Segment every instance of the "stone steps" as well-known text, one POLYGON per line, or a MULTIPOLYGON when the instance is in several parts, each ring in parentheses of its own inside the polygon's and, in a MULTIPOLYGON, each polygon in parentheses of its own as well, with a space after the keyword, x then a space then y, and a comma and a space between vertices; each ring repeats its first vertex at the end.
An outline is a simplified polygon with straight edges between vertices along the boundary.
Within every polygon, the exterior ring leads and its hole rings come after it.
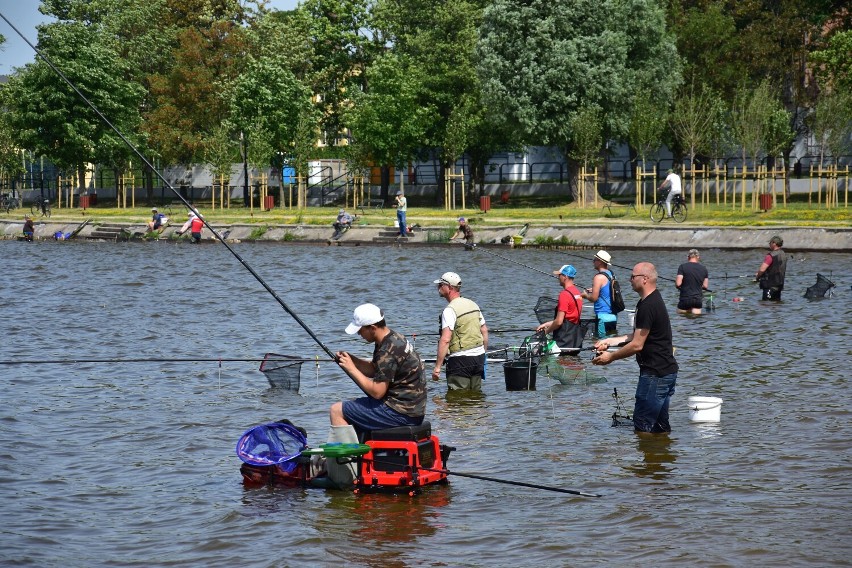
POLYGON ((128 235, 123 224, 105 223, 94 228, 86 237, 89 239, 114 241, 127 240, 128 235))

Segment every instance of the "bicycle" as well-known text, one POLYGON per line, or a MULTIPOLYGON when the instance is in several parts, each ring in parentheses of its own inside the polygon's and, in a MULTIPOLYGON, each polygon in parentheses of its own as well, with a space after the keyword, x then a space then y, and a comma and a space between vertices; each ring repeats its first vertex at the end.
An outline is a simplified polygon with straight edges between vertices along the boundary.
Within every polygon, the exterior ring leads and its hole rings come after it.
POLYGON ((6 213, 21 206, 20 198, 14 197, 9 194, 3 193, 5 194, 0 194, 0 209, 4 209, 6 213))
MULTIPOLYGON (((681 223, 687 219, 687 205, 681 194, 676 194, 672 201, 672 217, 676 223, 681 223)), ((661 196, 657 203, 651 207, 650 213, 650 217, 653 222, 657 223, 661 222, 663 218, 667 216, 666 201, 666 196, 661 196)))
POLYGON ((31 206, 31 213, 35 215, 40 213, 42 217, 51 217, 51 209, 50 200, 46 199, 34 201, 31 206))

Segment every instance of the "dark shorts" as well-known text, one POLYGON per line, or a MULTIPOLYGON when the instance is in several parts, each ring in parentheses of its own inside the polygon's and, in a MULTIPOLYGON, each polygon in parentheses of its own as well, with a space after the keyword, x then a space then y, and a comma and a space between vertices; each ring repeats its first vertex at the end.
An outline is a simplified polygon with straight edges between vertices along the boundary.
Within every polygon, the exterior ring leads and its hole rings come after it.
POLYGON ((408 425, 420 425, 425 417, 413 417, 402 414, 390 408, 382 402, 371 397, 362 397, 354 400, 344 401, 342 405, 343 415, 346 421, 353 425, 358 431, 369 431, 408 425))
POLYGON ((769 301, 780 301, 782 288, 780 287, 770 287, 762 290, 762 300, 769 301))
POLYGON ((481 390, 482 381, 485 374, 486 354, 475 356, 462 356, 448 357, 446 361, 446 370, 448 390, 459 390, 464 389, 477 391, 481 390))
POLYGON ((677 309, 682 310, 701 309, 703 306, 703 296, 690 296, 686 297, 681 297, 678 302, 677 309))

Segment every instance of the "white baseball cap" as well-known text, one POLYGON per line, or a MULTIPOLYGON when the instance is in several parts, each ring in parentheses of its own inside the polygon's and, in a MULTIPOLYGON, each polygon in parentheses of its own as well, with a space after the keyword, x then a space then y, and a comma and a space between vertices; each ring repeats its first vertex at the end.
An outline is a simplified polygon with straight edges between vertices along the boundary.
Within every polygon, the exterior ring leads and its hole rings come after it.
POLYGON ((445 272, 440 279, 434 281, 433 284, 446 284, 450 286, 461 286, 461 279, 459 275, 453 272, 445 272))
POLYGON ((345 329, 346 334, 355 334, 364 326, 378 323, 384 319, 383 313, 379 307, 370 303, 359 305, 354 311, 352 321, 345 329))

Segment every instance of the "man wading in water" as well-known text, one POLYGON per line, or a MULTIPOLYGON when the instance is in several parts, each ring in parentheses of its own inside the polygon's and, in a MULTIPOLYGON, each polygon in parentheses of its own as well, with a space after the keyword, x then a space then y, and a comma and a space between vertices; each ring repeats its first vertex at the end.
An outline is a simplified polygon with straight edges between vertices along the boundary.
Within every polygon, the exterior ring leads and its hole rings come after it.
POLYGON ((640 371, 633 417, 634 428, 638 432, 662 433, 671 431, 668 409, 671 397, 674 393, 678 369, 677 363, 673 355, 672 334, 669 316, 665 304, 657 287, 657 271, 652 263, 639 263, 633 269, 630 279, 632 288, 640 295, 635 314, 635 329, 628 335, 603 339, 594 345, 598 352, 592 362, 597 365, 606 365, 612 362, 635 354, 640 371), (607 351, 608 347, 624 343, 623 347, 612 353, 607 351))

